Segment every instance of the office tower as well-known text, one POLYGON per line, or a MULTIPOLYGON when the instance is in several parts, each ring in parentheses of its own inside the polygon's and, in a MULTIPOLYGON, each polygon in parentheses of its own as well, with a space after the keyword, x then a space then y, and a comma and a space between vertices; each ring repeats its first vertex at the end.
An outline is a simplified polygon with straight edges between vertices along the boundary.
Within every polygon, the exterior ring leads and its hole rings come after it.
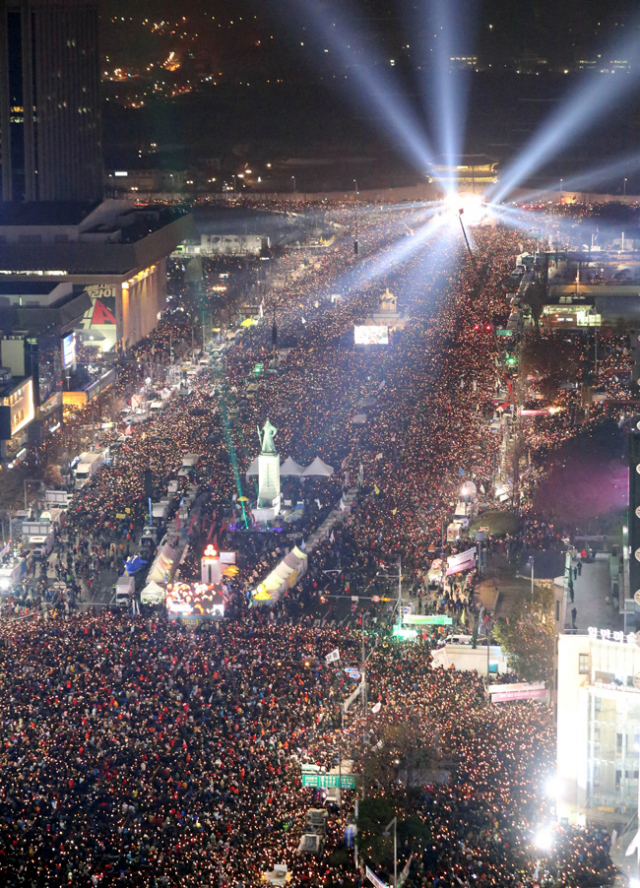
POLYGON ((100 200, 102 193, 102 164, 97 0, 0 0, 0 127, 3 200, 78 201, 100 200))

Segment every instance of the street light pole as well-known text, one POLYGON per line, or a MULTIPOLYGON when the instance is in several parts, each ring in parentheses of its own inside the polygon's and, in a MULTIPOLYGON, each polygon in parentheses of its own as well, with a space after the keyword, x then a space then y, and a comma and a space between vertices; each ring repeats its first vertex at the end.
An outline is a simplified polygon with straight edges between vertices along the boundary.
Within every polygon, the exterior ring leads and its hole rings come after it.
POLYGON ((626 196, 627 178, 627 177, 624 178, 623 187, 623 195, 626 196))
POLYGON ((293 185, 293 193, 295 193, 297 192, 297 188, 296 179, 295 175, 292 175, 293 185))
POLYGON ((383 833, 387 836, 392 825, 394 829, 394 871, 393 888, 397 888, 398 884, 397 871, 397 816, 390 821, 383 833))

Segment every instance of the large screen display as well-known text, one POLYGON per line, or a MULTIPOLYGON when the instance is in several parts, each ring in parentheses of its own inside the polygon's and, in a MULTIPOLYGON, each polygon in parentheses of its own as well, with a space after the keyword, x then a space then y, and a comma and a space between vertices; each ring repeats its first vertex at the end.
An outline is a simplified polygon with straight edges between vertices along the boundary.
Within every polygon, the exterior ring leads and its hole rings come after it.
POLYGON ((66 369, 74 364, 76 357, 76 346, 75 333, 72 332, 64 337, 62 341, 63 363, 63 367, 66 369))
POLYGON ((363 325, 359 326, 354 326, 354 340, 356 345, 387 345, 389 341, 388 326, 384 325, 363 325))
POLYGON ((211 585, 200 583, 176 583, 167 585, 166 606, 167 618, 172 621, 176 620, 190 622, 204 620, 221 619, 224 615, 224 600, 220 592, 211 585))

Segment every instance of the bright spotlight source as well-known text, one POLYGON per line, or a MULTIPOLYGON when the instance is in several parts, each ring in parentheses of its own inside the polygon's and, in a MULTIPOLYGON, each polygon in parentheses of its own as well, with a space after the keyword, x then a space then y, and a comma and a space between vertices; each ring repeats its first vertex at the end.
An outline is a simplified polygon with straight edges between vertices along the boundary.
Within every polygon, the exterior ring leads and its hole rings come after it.
POLYGON ((537 850, 543 852, 549 852, 553 849, 554 839, 553 833, 550 826, 542 826, 536 832, 534 838, 534 844, 537 850))
POLYGON ((556 775, 551 775, 546 781, 544 786, 544 790, 545 794, 548 798, 555 799, 559 798, 560 792, 560 783, 556 775))
POLYGON ((637 878, 630 878, 629 881, 629 888, 640 888, 640 878, 635 877, 637 878))
POLYGON ((445 204, 449 211, 457 216, 463 216, 463 220, 466 225, 470 226, 479 224, 487 214, 483 198, 477 194, 469 193, 459 192, 447 196, 445 199, 445 204))

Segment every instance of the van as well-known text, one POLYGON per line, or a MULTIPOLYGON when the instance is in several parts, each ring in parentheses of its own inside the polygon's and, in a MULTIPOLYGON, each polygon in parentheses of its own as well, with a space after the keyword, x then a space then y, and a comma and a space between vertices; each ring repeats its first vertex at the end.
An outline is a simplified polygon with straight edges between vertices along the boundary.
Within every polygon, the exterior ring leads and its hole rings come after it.
POLYGON ((461 634, 452 634, 454 635, 449 635, 438 641, 438 646, 442 647, 449 644, 468 645, 471 645, 473 641, 473 637, 471 635, 461 634))
POLYGON ((151 525, 146 525, 143 530, 140 542, 141 547, 146 548, 152 548, 155 550, 158 540, 158 532, 156 527, 151 525))

